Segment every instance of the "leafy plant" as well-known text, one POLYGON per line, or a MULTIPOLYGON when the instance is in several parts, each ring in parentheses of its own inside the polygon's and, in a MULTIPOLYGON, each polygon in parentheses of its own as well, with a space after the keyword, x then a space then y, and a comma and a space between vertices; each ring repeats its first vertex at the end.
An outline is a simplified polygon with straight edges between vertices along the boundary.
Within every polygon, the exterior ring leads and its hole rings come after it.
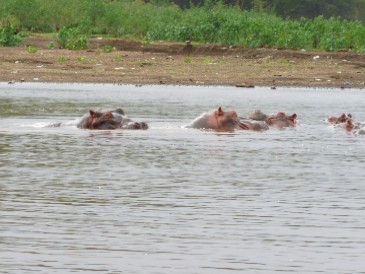
POLYGON ((114 51, 114 48, 113 47, 109 45, 105 45, 103 48, 103 51, 106 53, 110 53, 114 51))
POLYGON ((65 62, 69 60, 65 57, 63 56, 62 56, 61 56, 57 58, 57 61, 60 62, 65 62))
POLYGON ((36 53, 37 52, 37 48, 35 46, 29 45, 27 48, 28 53, 36 53))
POLYGON ((6 20, 0 22, 0 46, 15 46, 19 45, 22 41, 23 39, 20 34, 15 22, 14 21, 10 19, 6 19, 6 20))
POLYGON ((54 42, 50 42, 47 46, 48 49, 54 49, 55 47, 55 43, 54 42))
POLYGON ((119 62, 123 59, 122 58, 119 54, 117 57, 116 55, 113 59, 113 62, 119 62))
POLYGON ((80 35, 80 30, 77 28, 72 28, 62 27, 58 33, 56 35, 58 42, 60 48, 66 48, 70 50, 76 50, 87 49, 87 40, 85 36, 80 35))
POLYGON ((77 56, 76 61, 80 62, 84 62, 89 63, 95 62, 95 60, 87 58, 82 57, 78 57, 77 56))
POLYGON ((184 59, 184 63, 191 63, 192 61, 191 57, 185 57, 184 59))

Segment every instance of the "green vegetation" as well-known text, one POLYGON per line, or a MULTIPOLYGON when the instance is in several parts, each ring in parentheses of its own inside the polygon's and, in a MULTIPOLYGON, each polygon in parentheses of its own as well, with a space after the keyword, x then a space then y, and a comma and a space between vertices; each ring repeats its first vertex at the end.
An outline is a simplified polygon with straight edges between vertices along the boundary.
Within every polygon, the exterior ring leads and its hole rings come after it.
POLYGON ((103 48, 103 51, 106 53, 110 53, 114 51, 114 48, 113 47, 109 45, 105 45, 103 48))
MULTIPOLYGON (((154 0, 149 3, 145 3, 137 0, 121 0, 117 1, 97 0, 51 0, 47 1, 37 0, 3 0, 0 9, 0 18, 15 18, 19 23, 18 27, 11 24, 0 24, 0 45, 18 45, 21 40, 18 29, 46 33, 55 31, 59 48, 76 49, 87 49, 87 36, 94 35, 105 35, 128 39, 136 39, 142 41, 146 44, 158 40, 184 42, 189 39, 194 43, 210 43, 226 45, 236 45, 255 48, 264 47, 334 51, 341 49, 346 49, 358 52, 365 52, 365 26, 359 21, 351 21, 337 17, 318 16, 312 19, 300 17, 289 13, 290 10, 312 11, 314 7, 321 8, 324 14, 330 14, 331 6, 322 4, 325 1, 293 0, 289 1, 281 0, 239 0, 231 1, 236 5, 226 5, 214 0, 206 0, 203 5, 196 6, 189 4, 190 8, 184 9, 166 0, 154 0), (281 15, 297 19, 284 19, 276 15, 278 7, 286 7, 281 15), (250 10, 241 10, 247 6, 250 10)), ((347 7, 350 2, 359 7, 365 4, 365 0, 350 0, 346 1, 338 1, 339 5, 331 7, 334 12, 336 7, 339 12, 347 7)), ((352 15, 349 11, 347 18, 359 18, 361 14, 352 15)), ((111 52, 113 48, 104 48, 104 52, 111 52)))
POLYGON ((58 57, 57 60, 59 62, 65 62, 69 60, 65 57, 63 56, 62 56, 60 57, 58 57))
POLYGON ((7 19, 0 21, 0 46, 14 46, 19 45, 22 41, 23 40, 18 30, 18 22, 14 19, 7 19))
POLYGON ((86 49, 87 47, 87 40, 85 36, 80 35, 80 29, 78 28, 72 28, 62 27, 56 35, 57 40, 60 48, 66 48, 70 50, 77 50, 86 49))
POLYGON ((50 42, 47 46, 48 49, 54 49, 55 47, 55 43, 54 42, 50 42))
POLYGON ((119 56, 115 56, 113 59, 113 62, 121 62, 122 60, 122 56, 118 55, 119 56))
POLYGON ((334 51, 340 49, 351 49, 358 52, 365 52, 365 28, 359 21, 348 21, 337 18, 324 19, 321 15, 315 19, 285 20, 273 15, 248 11, 242 11, 235 7, 229 7, 218 4, 209 9, 206 7, 193 7, 185 11, 178 12, 168 20, 155 20, 153 28, 150 29, 146 35, 152 40, 161 40, 182 41, 189 40, 201 43, 214 43, 228 45, 237 45, 254 48, 267 47, 298 49, 317 49, 329 51, 334 51))
POLYGON ((188 64, 192 62, 192 58, 190 57, 185 57, 184 59, 184 63, 187 63, 188 64))
POLYGON ((77 56, 76 61, 80 62, 89 63, 95 62, 95 60, 87 58, 82 57, 78 57, 77 56))
POLYGON ((37 48, 35 46, 29 45, 27 48, 28 53, 36 53, 37 52, 37 48))

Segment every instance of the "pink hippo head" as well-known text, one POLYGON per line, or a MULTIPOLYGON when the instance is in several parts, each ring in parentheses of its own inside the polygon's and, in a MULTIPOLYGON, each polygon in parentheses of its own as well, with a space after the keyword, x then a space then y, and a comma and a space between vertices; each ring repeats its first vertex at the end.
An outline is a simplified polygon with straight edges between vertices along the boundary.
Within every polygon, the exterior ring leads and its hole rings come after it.
POLYGON ((327 120, 329 122, 327 123, 334 124, 338 124, 345 123, 349 120, 352 121, 352 116, 351 114, 347 114, 347 115, 344 113, 338 117, 333 116, 329 116, 327 120))
POLYGON ((221 107, 217 107, 219 109, 210 111, 211 112, 204 113, 191 122, 187 127, 193 128, 221 130, 227 130, 229 131, 238 128, 240 124, 238 116, 236 111, 223 111, 221 107))

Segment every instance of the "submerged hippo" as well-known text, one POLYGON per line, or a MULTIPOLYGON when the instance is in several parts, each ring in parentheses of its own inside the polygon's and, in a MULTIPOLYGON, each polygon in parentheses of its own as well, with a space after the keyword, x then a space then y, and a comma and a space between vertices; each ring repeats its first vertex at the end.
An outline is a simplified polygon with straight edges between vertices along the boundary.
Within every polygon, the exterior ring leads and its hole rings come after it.
POLYGON ((348 132, 352 133, 356 135, 365 135, 365 123, 357 122, 352 121, 352 119, 349 119, 345 121, 346 122, 336 124, 335 126, 339 127, 346 130, 348 132))
POLYGON ((347 114, 347 115, 344 113, 338 117, 334 116, 329 116, 327 120, 329 124, 331 124, 338 128, 341 128, 356 135, 364 135, 365 133, 365 123, 357 122, 353 121, 353 117, 351 114, 347 114))
POLYGON ((251 120, 247 119, 241 120, 238 116, 236 112, 232 110, 230 111, 223 111, 221 107, 216 110, 212 110, 208 112, 202 114, 191 122, 190 124, 185 127, 189 128, 208 129, 227 131, 237 130, 263 130, 268 128, 265 122, 251 120))
POLYGON ((118 108, 119 109, 102 111, 94 110, 90 110, 88 114, 84 115, 83 117, 77 125, 78 128, 87 129, 107 130, 122 129, 148 129, 148 125, 144 122, 138 123, 133 121, 127 117, 122 109, 118 108))
POLYGON ((270 126, 275 126, 281 128, 288 127, 292 127, 296 126, 297 122, 297 114, 295 113, 291 115, 287 115, 283 112, 279 112, 275 115, 269 116, 266 120, 267 124, 270 126))
POLYGON ((297 114, 295 113, 291 115, 287 115, 283 112, 278 112, 277 114, 273 115, 270 116, 264 113, 260 110, 256 110, 248 114, 248 119, 258 121, 265 122, 267 126, 275 126, 280 128, 287 127, 294 127, 297 123, 297 114))
POLYGON ((267 130, 269 129, 268 124, 264 121, 257 120, 251 119, 246 119, 240 118, 240 129, 250 130, 259 131, 267 130))
POLYGON ((332 124, 336 124, 347 123, 345 122, 349 120, 352 121, 352 116, 351 114, 347 114, 347 115, 344 113, 338 117, 334 116, 329 116, 327 120, 328 122, 328 123, 332 124))
POLYGON ((229 131, 237 129, 248 129, 246 125, 240 123, 240 119, 235 111, 223 111, 221 107, 216 110, 212 110, 208 112, 202 114, 191 122, 190 124, 186 126, 187 128, 208 129, 221 130, 225 130, 229 131))

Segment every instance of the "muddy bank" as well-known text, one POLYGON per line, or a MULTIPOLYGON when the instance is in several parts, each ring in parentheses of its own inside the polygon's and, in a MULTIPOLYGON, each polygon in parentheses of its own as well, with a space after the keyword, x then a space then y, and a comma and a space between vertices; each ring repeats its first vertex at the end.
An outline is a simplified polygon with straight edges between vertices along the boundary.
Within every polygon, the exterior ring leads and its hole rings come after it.
POLYGON ((256 86, 265 86, 276 87, 283 86, 365 88, 365 54, 358 54, 346 52, 327 53, 323 52, 313 52, 273 49, 251 49, 236 47, 226 47, 215 45, 189 45, 180 43, 163 43, 155 42, 148 45, 133 41, 96 39, 90 40, 88 50, 75 51, 56 49, 48 49, 47 45, 52 39, 37 37, 26 38, 22 46, 13 48, 0 47, 0 81, 14 82, 21 81, 107 83, 128 84, 173 84, 206 85, 226 85, 247 87, 256 86), (26 49, 27 44, 37 47, 37 52, 29 53, 26 49), (107 53, 102 50, 105 45, 109 45, 115 48, 113 52, 107 53))

